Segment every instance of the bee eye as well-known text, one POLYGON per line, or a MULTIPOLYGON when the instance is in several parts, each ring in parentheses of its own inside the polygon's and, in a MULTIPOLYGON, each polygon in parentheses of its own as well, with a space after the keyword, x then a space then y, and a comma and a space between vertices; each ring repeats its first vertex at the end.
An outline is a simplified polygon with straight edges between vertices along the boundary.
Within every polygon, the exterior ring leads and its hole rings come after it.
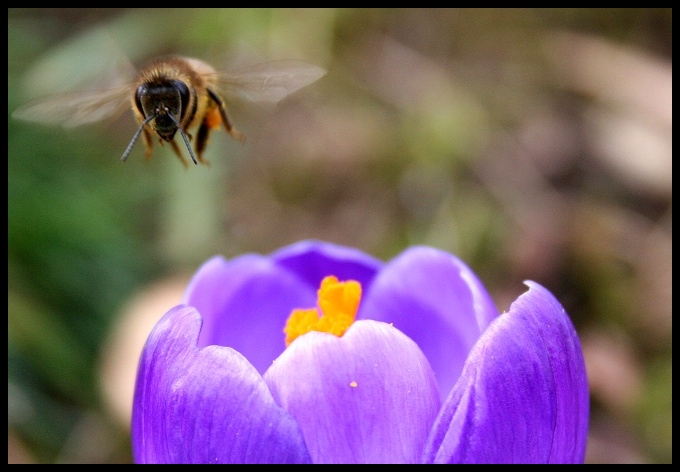
POLYGON ((186 111, 189 104, 190 97, 190 93, 188 88, 186 84, 182 81, 178 80, 174 80, 172 84, 175 89, 179 91, 180 95, 182 108, 181 109, 181 116, 183 117, 186 111))
POLYGON ((148 88, 146 84, 143 84, 138 87, 136 92, 135 95, 135 104, 137 108, 140 112, 146 116, 142 103, 142 97, 148 94, 148 88))

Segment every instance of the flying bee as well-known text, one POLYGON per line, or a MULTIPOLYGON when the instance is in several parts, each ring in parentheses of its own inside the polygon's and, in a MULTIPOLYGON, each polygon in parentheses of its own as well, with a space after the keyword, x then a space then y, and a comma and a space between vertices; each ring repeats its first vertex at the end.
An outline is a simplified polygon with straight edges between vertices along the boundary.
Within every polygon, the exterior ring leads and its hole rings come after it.
POLYGON ((254 101, 275 103, 292 93, 322 77, 327 72, 320 67, 294 60, 281 60, 256 64, 231 71, 218 72, 207 63, 197 59, 178 56, 158 59, 142 69, 135 80, 123 86, 102 90, 71 93, 47 97, 17 109, 11 116, 23 120, 71 127, 95 122, 118 115, 130 106, 139 126, 121 157, 121 161, 126 161, 140 135, 143 135, 147 159, 151 158, 155 133, 160 145, 167 141, 186 168, 188 163, 174 137, 179 132, 194 164, 209 164, 203 156, 211 131, 223 125, 227 133, 241 143, 246 137, 234 127, 223 97, 228 96, 254 101), (189 142, 194 139, 189 130, 196 130, 195 153, 189 142))

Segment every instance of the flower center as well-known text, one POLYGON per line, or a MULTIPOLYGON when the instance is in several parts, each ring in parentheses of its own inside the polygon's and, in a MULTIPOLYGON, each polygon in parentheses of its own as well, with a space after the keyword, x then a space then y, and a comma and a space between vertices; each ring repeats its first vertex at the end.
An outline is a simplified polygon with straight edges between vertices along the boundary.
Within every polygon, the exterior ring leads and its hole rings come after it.
POLYGON ((294 309, 289 317, 283 330, 286 335, 286 346, 290 345, 296 338, 311 331, 317 331, 330 333, 339 337, 343 335, 355 320, 356 314, 361 297, 361 286, 359 282, 352 280, 341 282, 334 276, 327 276, 322 281, 318 292, 317 307, 305 309, 294 309))

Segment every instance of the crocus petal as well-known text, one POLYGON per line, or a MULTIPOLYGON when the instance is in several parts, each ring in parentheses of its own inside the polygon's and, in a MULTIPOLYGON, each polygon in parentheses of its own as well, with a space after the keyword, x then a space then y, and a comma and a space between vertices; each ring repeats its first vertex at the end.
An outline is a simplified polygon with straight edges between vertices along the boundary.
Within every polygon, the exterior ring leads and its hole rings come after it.
POLYGON ((280 266, 287 268, 303 279, 313 290, 317 290, 322 279, 329 275, 334 275, 340 280, 357 280, 362 286, 364 291, 368 290, 375 275, 383 266, 383 262, 356 249, 316 240, 305 240, 283 248, 269 256, 280 266))
POLYGON ((310 332, 295 340, 265 374, 264 378, 278 404, 291 413, 302 429, 306 444, 315 463, 413 463, 419 460, 428 433, 441 405, 435 379, 426 359, 417 346, 400 331, 385 323, 366 320, 354 323, 342 337, 326 333, 310 332))
POLYGON ((151 333, 140 360, 133 409, 132 437, 134 458, 137 463, 288 463, 309 462, 309 457, 299 428, 291 416, 275 403, 262 378, 244 357, 230 348, 215 346, 196 348, 202 318, 193 308, 178 306, 168 312, 151 333))
POLYGON ((589 411, 587 378, 580 344, 574 328, 563 308, 548 290, 533 282, 526 282, 530 289, 512 304, 509 312, 498 317, 488 328, 470 354, 460 379, 447 399, 435 424, 423 457, 425 462, 464 463, 579 463, 584 461, 589 411))
POLYGON ((491 321, 498 316, 498 312, 486 289, 469 267, 458 258, 443 251, 427 247, 412 247, 388 263, 376 277, 360 308, 358 318, 371 318, 391 323, 417 343, 428 359, 437 379, 440 389, 441 399, 445 398, 457 380, 470 350, 491 321))
POLYGON ((317 287, 310 287, 289 271, 276 265, 270 258, 249 254, 228 261, 218 256, 207 261, 196 273, 185 292, 183 303, 196 308, 204 319, 198 346, 214 344, 231 347, 243 355, 262 374, 285 348, 285 338, 282 331, 286 320, 293 308, 315 306, 317 287))

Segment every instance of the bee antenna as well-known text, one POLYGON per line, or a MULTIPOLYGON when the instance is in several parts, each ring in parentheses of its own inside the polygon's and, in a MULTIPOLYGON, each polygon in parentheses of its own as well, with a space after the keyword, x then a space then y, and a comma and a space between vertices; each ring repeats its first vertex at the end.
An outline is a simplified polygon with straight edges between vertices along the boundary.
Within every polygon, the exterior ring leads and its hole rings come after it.
POLYGON ((198 164, 190 145, 188 138, 182 128, 180 124, 175 117, 171 114, 167 114, 167 115, 173 122, 177 127, 183 139, 188 150, 192 160, 196 165, 198 164))
POLYGON ((125 162, 129 155, 133 147, 140 135, 145 125, 157 116, 156 114, 150 116, 142 123, 140 125, 126 149, 121 158, 122 161, 125 162))

